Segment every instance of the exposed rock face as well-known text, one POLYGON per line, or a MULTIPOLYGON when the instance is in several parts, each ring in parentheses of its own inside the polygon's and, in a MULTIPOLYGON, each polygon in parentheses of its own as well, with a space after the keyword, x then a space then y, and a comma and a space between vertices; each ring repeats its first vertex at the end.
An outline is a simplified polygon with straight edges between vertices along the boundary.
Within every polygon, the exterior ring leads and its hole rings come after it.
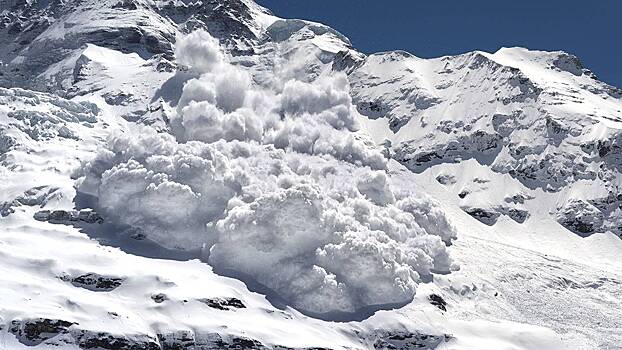
POLYGON ((402 332, 398 332, 393 334, 384 334, 380 333, 377 340, 374 342, 373 347, 378 350, 383 349, 407 350, 412 349, 433 349, 451 338, 449 335, 441 336, 432 336, 424 334, 417 334, 402 332))
POLYGON ((440 296, 436 294, 429 294, 428 298, 431 304, 437 307, 441 310, 443 311, 447 311, 447 302, 440 296))
POLYGON ((161 348, 157 340, 146 337, 127 338, 125 337, 108 334, 101 332, 95 332, 81 331, 76 335, 77 345, 82 349, 95 349, 118 350, 137 350, 141 349, 150 350, 160 350, 161 348))
POLYGON ((572 231, 582 235, 588 235, 593 233, 598 229, 602 227, 604 218, 601 212, 594 206, 582 200, 574 200, 567 203, 557 214, 557 221, 565 227, 572 231))
POLYGON ((442 163, 459 161, 463 159, 475 158, 484 163, 489 163, 501 149, 501 136, 497 134, 489 134, 483 131, 476 131, 475 133, 463 136, 457 140, 447 144, 438 144, 432 149, 423 149, 419 143, 413 141, 400 144, 395 150, 393 158, 399 161, 415 172, 420 172, 433 165, 442 163))
POLYGON ((0 216, 5 217, 15 212, 15 208, 22 206, 36 206, 43 207, 51 200, 59 198, 63 196, 58 192, 58 188, 47 186, 37 186, 26 191, 21 195, 11 201, 0 203, 0 216))
POLYGON ((505 206, 496 206, 492 207, 488 207, 484 208, 476 207, 462 207, 465 212, 484 224, 491 226, 495 224, 501 215, 505 215, 518 223, 523 223, 530 215, 528 211, 521 209, 505 206))
POLYGON ((246 308, 242 301, 236 298, 230 297, 232 298, 220 299, 222 298, 202 299, 198 300, 212 308, 222 310, 228 310, 235 309, 246 308))
POLYGON ((211 1, 187 4, 181 1, 159 2, 140 0, 108 0, 102 1, 81 0, 73 1, 26 2, 19 4, 0 19, 0 44, 4 49, 0 54, 0 62, 11 62, 8 66, 0 68, 0 86, 13 86, 34 87, 41 90, 58 91, 68 86, 48 73, 49 80, 32 79, 39 74, 45 73, 48 68, 71 56, 72 50, 78 50, 88 43, 124 52, 135 52, 146 58, 159 54, 168 61, 174 59, 173 45, 177 34, 189 32, 200 28, 208 30, 213 36, 219 38, 234 53, 250 53, 258 41, 262 29, 261 18, 271 16, 270 12, 250 1, 241 0, 211 1))
POLYGON ((508 208, 510 209, 506 209, 505 214, 508 216, 513 220, 519 223, 523 223, 530 215, 528 211, 520 209, 512 208, 508 208))
POLYGON ((89 224, 101 224, 105 221, 102 217, 91 209, 84 209, 79 211, 73 210, 69 211, 63 210, 53 210, 55 211, 46 210, 40 211, 34 214, 34 219, 40 221, 46 221, 51 223, 60 224, 86 223, 89 224))
MULTIPOLYGON (((472 158, 498 174, 508 174, 529 189, 557 193, 563 198, 583 181, 603 181, 602 189, 617 194, 622 161, 619 150, 620 129, 608 125, 622 121, 622 102, 616 88, 599 81, 573 56, 564 52, 540 52, 508 47, 493 54, 478 52, 427 60, 400 51, 375 54, 358 61, 348 71, 353 97, 361 113, 371 119, 385 119, 387 124, 386 140, 376 140, 390 145, 386 153, 415 172, 422 172, 442 163, 459 163, 472 158), (595 112, 581 113, 585 108, 590 108, 595 112)), ((584 235, 597 232, 618 231, 620 224, 614 202, 608 199, 605 208, 594 211, 587 205, 565 204, 551 210, 563 225, 584 235), (570 219, 570 212, 586 212, 583 219, 570 219), (584 222, 591 215, 595 215, 593 222, 584 222)), ((522 207, 516 208, 500 202, 484 206, 469 205, 467 211, 478 220, 493 226, 500 215, 506 215, 521 224, 531 215, 522 207)), ((459 180, 441 175, 437 180, 448 187, 459 180)), ((462 199, 468 192, 459 192, 462 199)))
POLYGON ((0 129, 0 156, 12 149, 16 144, 17 143, 15 139, 9 135, 5 133, 4 129, 0 129))
POLYGON ((6 131, 0 131, 0 152, 5 153, 14 148, 20 143, 22 147, 27 147, 29 143, 24 140, 45 141, 57 138, 79 140, 79 133, 81 128, 92 128, 97 121, 97 116, 100 111, 95 104, 88 102, 76 102, 64 99, 57 96, 16 88, 7 89, 0 87, 0 106, 12 106, 5 110, 0 109, 0 115, 5 115, 11 126, 10 134, 6 131))
POLYGON ((37 318, 39 319, 22 320, 24 321, 16 320, 12 321, 10 327, 9 331, 17 337, 20 342, 30 346, 34 346, 60 335, 67 334, 69 333, 69 328, 76 323, 60 320, 55 320, 43 318, 37 318))
POLYGON ((454 184, 456 183, 456 179, 455 176, 448 174, 441 174, 437 176, 436 179, 440 184, 446 185, 450 184, 454 184))
POLYGON ((118 277, 109 276, 105 276, 94 273, 89 273, 75 277, 64 276, 60 278, 67 281, 76 287, 84 288, 93 291, 109 292, 122 285, 123 279, 118 277))
POLYGON ((485 208, 469 207, 462 208, 465 212, 484 224, 491 226, 491 225, 495 224, 501 214, 497 211, 485 208))
MULTIPOLYGON (((82 349, 131 350, 191 350, 195 349, 222 350, 332 350, 328 348, 294 348, 273 344, 265 344, 258 340, 242 336, 213 333, 195 333, 187 331, 181 331, 169 333, 160 333, 154 338, 144 335, 117 335, 80 329, 79 324, 62 320, 40 318, 27 320, 13 320, 8 330, 15 335, 21 343, 30 346, 35 346, 41 344, 60 346, 75 345, 82 349)), ((373 349, 384 350, 388 349, 407 350, 418 348, 432 349, 451 338, 447 335, 439 336, 415 333, 378 331, 373 333, 361 335, 361 340, 371 345, 373 349)))

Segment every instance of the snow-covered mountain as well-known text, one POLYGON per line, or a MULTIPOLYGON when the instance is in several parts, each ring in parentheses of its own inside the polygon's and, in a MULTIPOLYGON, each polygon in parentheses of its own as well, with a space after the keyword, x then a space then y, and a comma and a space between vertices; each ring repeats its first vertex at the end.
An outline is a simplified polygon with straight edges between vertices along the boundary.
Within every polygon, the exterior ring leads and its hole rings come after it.
POLYGON ((0 349, 383 349, 617 349, 622 342, 622 213, 621 170, 622 91, 600 81, 571 54, 512 48, 425 60, 401 51, 364 55, 335 29, 318 23, 280 18, 249 0, 198 1, 99 0, 43 1, 2 2, 0 29, 0 349))

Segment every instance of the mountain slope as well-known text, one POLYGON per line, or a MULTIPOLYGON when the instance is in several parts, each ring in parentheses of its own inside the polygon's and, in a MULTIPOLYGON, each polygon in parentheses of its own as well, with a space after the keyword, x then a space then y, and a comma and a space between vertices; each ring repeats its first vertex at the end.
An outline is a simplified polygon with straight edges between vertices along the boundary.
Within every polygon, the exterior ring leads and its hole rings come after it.
MULTIPOLYGON (((620 90, 597 81, 590 72, 582 68, 577 59, 563 52, 547 53, 516 48, 501 50, 494 54, 476 52, 459 56, 425 60, 403 53, 390 53, 371 56, 350 74, 354 97, 360 111, 371 118, 388 121, 388 129, 376 139, 384 138, 390 141, 393 157, 415 172, 420 172, 434 165, 474 158, 480 163, 489 165, 493 171, 516 178, 527 188, 559 193, 557 208, 549 208, 565 227, 582 235, 610 231, 620 234, 617 220, 618 162, 609 146, 617 143, 622 108, 620 90), (586 185, 592 189, 589 194, 582 190, 586 185)), ((468 208, 489 216, 503 215, 508 209, 488 207, 468 208)), ((503 202, 493 203, 503 208, 503 202)), ((526 214, 517 217, 523 221, 526 214)))
POLYGON ((426 60, 401 51, 364 56, 342 34, 324 25, 301 20, 280 19, 251 1, 234 0, 191 3, 148 1, 84 1, 20 3, 1 15, 0 88, 0 269, 0 345, 5 348, 204 349, 412 349, 614 349, 620 342, 622 271, 618 266, 621 242, 618 144, 622 91, 600 82, 570 54, 513 48, 426 60))

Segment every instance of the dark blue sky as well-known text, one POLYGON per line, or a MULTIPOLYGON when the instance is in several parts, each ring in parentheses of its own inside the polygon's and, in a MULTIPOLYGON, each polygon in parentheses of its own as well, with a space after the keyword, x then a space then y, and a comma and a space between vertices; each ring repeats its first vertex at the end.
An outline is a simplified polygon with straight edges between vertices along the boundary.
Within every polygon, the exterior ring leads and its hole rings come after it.
POLYGON ((398 49, 406 50, 420 57, 433 57, 468 52, 476 49, 492 52, 503 46, 521 46, 533 49, 550 50, 563 50, 577 55, 586 67, 595 72, 600 79, 622 88, 622 0, 472 0, 256 0, 261 4, 271 9, 276 15, 287 18, 302 18, 327 24, 349 37, 355 47, 366 53, 398 49))

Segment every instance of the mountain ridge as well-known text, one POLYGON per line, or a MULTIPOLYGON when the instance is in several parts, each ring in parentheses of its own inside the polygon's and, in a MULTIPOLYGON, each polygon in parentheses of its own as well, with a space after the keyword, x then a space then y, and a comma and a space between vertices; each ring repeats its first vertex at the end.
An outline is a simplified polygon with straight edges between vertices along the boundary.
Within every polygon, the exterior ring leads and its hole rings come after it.
POLYGON ((0 19, 1 54, 0 99, 1 253, 5 302, 0 303, 0 344, 8 348, 133 348, 176 349, 387 349, 614 348, 621 338, 616 333, 622 270, 613 266, 622 245, 619 142, 622 119, 622 91, 599 81, 572 54, 511 48, 424 60, 401 50, 367 55, 357 51, 345 36, 325 25, 302 20, 280 19, 251 1, 84 1, 19 4, 0 19))

